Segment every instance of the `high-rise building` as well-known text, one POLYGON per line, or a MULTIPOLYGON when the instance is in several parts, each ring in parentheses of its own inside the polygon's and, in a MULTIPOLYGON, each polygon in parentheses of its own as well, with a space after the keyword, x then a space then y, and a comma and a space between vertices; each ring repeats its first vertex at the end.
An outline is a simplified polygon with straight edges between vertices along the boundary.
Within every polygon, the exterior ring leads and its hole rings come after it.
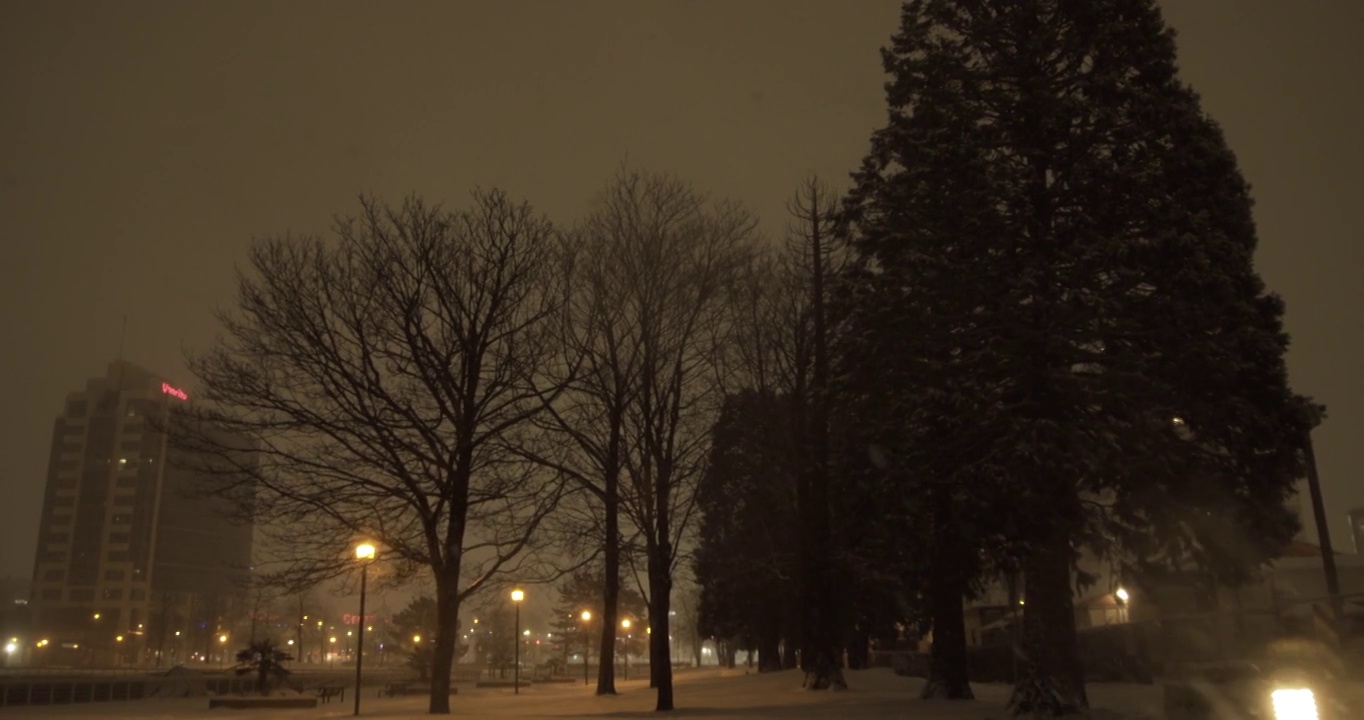
POLYGON ((225 501, 206 492, 205 475, 214 469, 206 456, 190 452, 168 441, 167 433, 191 400, 185 391, 150 371, 121 360, 110 364, 105 375, 88 380, 84 389, 70 393, 54 426, 35 562, 31 603, 34 631, 49 642, 49 662, 142 663, 165 654, 186 660, 196 647, 207 651, 220 629, 227 602, 242 595, 251 560, 253 527, 225 501))

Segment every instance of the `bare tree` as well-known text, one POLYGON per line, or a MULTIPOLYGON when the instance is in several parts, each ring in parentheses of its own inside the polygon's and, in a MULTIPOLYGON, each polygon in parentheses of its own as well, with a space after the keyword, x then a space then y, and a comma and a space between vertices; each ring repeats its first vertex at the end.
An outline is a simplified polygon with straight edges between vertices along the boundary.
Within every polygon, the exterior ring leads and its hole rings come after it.
POLYGON ((217 346, 188 360, 203 389, 177 439, 223 458, 234 458, 241 444, 223 441, 224 436, 244 437, 255 450, 257 464, 234 462, 236 474, 224 474, 219 492, 240 497, 257 492, 256 521, 271 541, 258 570, 271 581, 299 589, 343 574, 353 566, 345 545, 363 537, 377 542, 395 581, 426 570, 435 584, 437 619, 430 713, 448 713, 450 675, 456 643, 459 604, 501 575, 527 579, 540 547, 537 530, 564 493, 559 475, 524 461, 515 450, 534 430, 531 420, 544 409, 543 365, 550 352, 560 298, 553 228, 527 206, 495 191, 474 193, 471 208, 449 213, 410 198, 397 208, 364 198, 359 216, 337 221, 334 243, 315 238, 270 238, 253 245, 248 271, 239 274, 236 310, 218 314, 226 333, 217 346))
POLYGON ((837 204, 817 178, 808 178, 793 200, 789 210, 798 222, 791 232, 809 263, 810 370, 808 391, 796 393, 797 427, 802 434, 800 468, 797 477, 797 511, 800 527, 798 564, 805 613, 802 618, 801 665, 806 674, 805 686, 811 689, 846 688, 838 651, 839 622, 832 570, 836 555, 830 513, 831 500, 829 402, 829 357, 827 297, 828 260, 834 245, 833 225, 837 204))
POLYGON ((831 569, 836 557, 830 514, 829 345, 828 284, 846 262, 847 251, 834 234, 837 199, 816 176, 805 179, 788 205, 790 217, 785 244, 751 263, 738 286, 736 302, 732 306, 735 339, 728 348, 726 380, 734 386, 789 398, 792 417, 790 437, 776 438, 781 446, 773 455, 786 460, 774 469, 790 477, 795 497, 796 515, 790 537, 799 589, 796 612, 798 637, 785 638, 789 644, 799 643, 806 688, 846 687, 837 651, 839 632, 837 601, 831 569))
POLYGON ((739 271, 754 252, 757 235, 753 217, 734 203, 712 203, 681 182, 669 176, 621 172, 608 187, 595 208, 598 226, 611 234, 619 249, 613 256, 623 288, 625 321, 633 327, 640 351, 633 402, 625 407, 623 508, 639 532, 647 561, 651 679, 658 692, 657 710, 673 709, 669 624, 672 582, 682 542, 696 506, 696 486, 707 456, 711 426, 720 406, 719 362, 728 333, 726 308, 739 271))
POLYGON ((595 622, 600 628, 599 666, 596 693, 615 694, 615 652, 621 577, 620 483, 625 464, 625 425, 627 408, 636 400, 642 343, 637 322, 633 321, 630 270, 619 262, 623 248, 622 234, 609 215, 598 212, 591 214, 577 230, 564 236, 562 275, 567 284, 554 374, 546 376, 545 413, 536 420, 545 432, 539 447, 524 447, 527 457, 572 479, 586 492, 587 507, 574 506, 566 521, 599 539, 603 563, 603 612, 595 622))

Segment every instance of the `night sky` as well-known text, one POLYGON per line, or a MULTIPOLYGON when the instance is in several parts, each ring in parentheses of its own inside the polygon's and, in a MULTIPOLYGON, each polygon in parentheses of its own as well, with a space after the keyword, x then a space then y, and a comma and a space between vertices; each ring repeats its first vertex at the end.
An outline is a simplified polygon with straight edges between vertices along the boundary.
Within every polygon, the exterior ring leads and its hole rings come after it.
MULTIPOLYGON (((898 0, 451 1, 447 2, 6 2, 0 27, 0 238, 0 369, 4 399, 0 476, 0 576, 30 577, 52 424, 66 394, 118 354, 122 318, 127 315, 126 358, 195 388, 183 369, 183 351, 214 340, 211 307, 230 302, 233 271, 254 235, 324 232, 335 214, 353 211, 357 192, 396 198, 413 191, 458 207, 474 185, 502 187, 564 224, 572 222, 619 164, 677 173, 702 190, 748 202, 775 236, 786 222, 782 204, 811 171, 842 187, 885 115, 878 49, 896 29, 898 0)), ((1181 70, 1226 132, 1254 189, 1261 242, 1257 265, 1268 285, 1287 299, 1293 385, 1329 405, 1330 418, 1314 437, 1336 543, 1349 547, 1343 512, 1363 504, 1364 428, 1364 256, 1358 200, 1364 163, 1363 3, 1350 0, 1165 0, 1167 19, 1180 33, 1181 70)))

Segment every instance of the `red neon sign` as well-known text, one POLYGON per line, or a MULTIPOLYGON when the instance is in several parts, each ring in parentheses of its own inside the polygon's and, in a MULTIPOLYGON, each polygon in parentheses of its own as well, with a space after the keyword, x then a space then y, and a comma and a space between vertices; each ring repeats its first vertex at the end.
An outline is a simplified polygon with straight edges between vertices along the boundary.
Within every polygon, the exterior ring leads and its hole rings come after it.
POLYGON ((162 392, 182 400, 187 400, 189 395, 183 390, 170 385, 169 383, 163 382, 161 386, 162 392))

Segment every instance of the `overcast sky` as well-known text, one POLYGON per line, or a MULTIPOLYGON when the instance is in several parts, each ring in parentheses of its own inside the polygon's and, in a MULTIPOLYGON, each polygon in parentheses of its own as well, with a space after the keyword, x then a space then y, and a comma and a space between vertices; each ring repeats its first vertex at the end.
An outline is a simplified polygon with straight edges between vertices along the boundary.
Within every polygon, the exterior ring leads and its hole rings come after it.
MULTIPOLYGON (((360 191, 396 198, 412 191, 459 206, 474 185, 497 186, 530 201, 558 222, 571 222, 619 164, 676 172, 703 190, 747 202, 775 235, 784 224, 783 202, 810 171, 842 185, 885 115, 878 49, 896 29, 898 2, 891 0, 781 0, 294 2, 7 2, 0 25, 0 248, 0 381, 6 402, 1 418, 0 576, 30 577, 52 424, 64 398, 117 355, 122 316, 127 315, 126 358, 186 384, 181 351, 213 341, 212 307, 231 301, 231 276, 254 235, 325 231, 333 214, 352 211, 360 191)), ((1361 194, 1364 3, 1353 0, 1164 0, 1167 18, 1180 34, 1181 69, 1224 128, 1255 193, 1261 241, 1257 266, 1270 287, 1287 298, 1293 384, 1328 404, 1331 417, 1314 437, 1336 541, 1348 545, 1342 514, 1364 502, 1360 429, 1364 424, 1364 280, 1360 214, 1346 207, 1361 194)))

